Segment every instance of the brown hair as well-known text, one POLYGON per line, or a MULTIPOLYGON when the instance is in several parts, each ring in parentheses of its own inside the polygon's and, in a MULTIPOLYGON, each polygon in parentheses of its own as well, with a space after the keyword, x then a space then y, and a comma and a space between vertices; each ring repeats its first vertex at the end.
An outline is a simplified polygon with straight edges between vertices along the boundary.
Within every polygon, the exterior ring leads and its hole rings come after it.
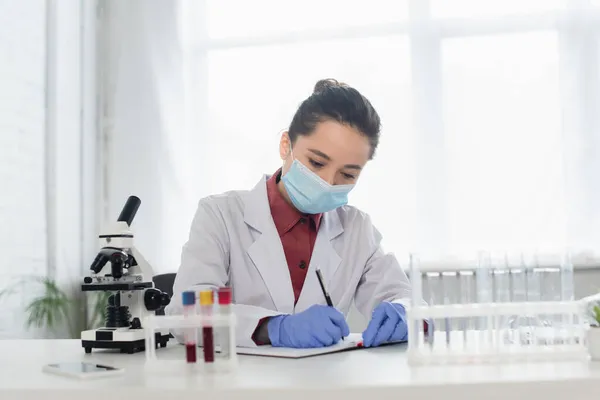
POLYGON ((332 120, 352 127, 367 137, 371 146, 370 158, 373 158, 379 142, 381 124, 379 115, 366 97, 357 90, 346 84, 333 79, 321 79, 315 85, 312 94, 302 102, 295 114, 287 132, 293 145, 298 136, 312 134, 317 124, 328 120, 332 120))

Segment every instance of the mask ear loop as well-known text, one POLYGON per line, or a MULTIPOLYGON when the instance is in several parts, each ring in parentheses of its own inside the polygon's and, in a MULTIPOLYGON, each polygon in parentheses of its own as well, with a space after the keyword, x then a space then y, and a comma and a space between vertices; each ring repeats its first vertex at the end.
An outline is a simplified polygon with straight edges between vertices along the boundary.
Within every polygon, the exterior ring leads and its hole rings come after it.
MULTIPOLYGON (((292 148, 291 144, 290 142, 289 151, 288 155, 292 157, 292 161, 291 162, 290 167, 291 169, 291 165, 294 163, 295 159, 292 148)), ((284 160, 282 167, 282 172, 283 170, 284 165, 285 167, 285 162, 284 160)))
POLYGON ((292 163, 295 159, 293 152, 291 138, 290 139, 289 134, 288 132, 289 147, 289 151, 288 155, 291 155, 292 159, 292 163))

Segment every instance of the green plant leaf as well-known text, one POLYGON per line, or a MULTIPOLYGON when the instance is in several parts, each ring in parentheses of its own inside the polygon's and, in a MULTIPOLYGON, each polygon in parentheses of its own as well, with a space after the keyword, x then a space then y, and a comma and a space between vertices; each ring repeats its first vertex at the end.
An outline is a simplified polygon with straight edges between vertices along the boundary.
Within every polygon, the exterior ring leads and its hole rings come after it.
POLYGON ((0 293, 0 301, 13 295, 23 290, 23 289, 27 284, 39 282, 40 276, 33 275, 27 276, 27 275, 21 277, 14 282, 3 289, 0 293))
POLYGON ((600 324, 600 306, 596 305, 593 307, 594 317, 595 319, 598 324, 600 324))
POLYGON ((33 326, 40 328, 46 327, 52 329, 56 328, 59 323, 64 322, 69 323, 69 309, 71 302, 67 295, 59 288, 56 282, 49 278, 45 277, 40 277, 36 280, 42 285, 42 294, 34 299, 27 305, 25 310, 28 315, 26 326, 30 327, 33 326))

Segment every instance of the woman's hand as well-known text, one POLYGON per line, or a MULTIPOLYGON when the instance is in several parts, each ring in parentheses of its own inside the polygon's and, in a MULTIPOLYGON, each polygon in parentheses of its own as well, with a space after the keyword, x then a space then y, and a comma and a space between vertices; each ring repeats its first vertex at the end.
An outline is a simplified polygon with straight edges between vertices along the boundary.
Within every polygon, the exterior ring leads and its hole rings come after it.
POLYGON ((383 302, 377 306, 373 312, 371 320, 362 335, 364 347, 374 347, 386 342, 401 341, 407 340, 407 336, 406 309, 400 304, 387 302, 383 302))
POLYGON ((344 337, 349 335, 349 328, 342 313, 333 307, 320 305, 314 305, 304 311, 294 315, 284 315, 271 317, 268 322, 268 328, 269 338, 272 346, 279 347, 306 348, 325 347, 336 343, 344 337))

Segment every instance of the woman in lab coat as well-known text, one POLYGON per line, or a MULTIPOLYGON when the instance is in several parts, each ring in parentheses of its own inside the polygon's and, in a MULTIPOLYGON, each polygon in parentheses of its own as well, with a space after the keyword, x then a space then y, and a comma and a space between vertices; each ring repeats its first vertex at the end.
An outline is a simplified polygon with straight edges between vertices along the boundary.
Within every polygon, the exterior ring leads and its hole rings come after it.
POLYGON ((168 314, 181 313, 181 293, 186 290, 198 290, 230 286, 233 292, 233 307, 237 317, 236 341, 238 346, 255 346, 263 344, 299 348, 329 346, 350 333, 345 318, 352 303, 371 321, 363 334, 364 346, 377 346, 385 341, 407 340, 406 311, 410 295, 410 283, 394 255, 384 253, 380 245, 381 236, 366 213, 346 204, 348 195, 368 161, 372 159, 379 141, 380 119, 370 102, 355 89, 334 80, 322 80, 317 83, 312 94, 298 108, 287 131, 281 136, 279 153, 284 165, 272 175, 262 177, 252 189, 227 192, 202 199, 193 220, 188 242, 183 247, 181 263, 174 285, 174 298, 167 310, 168 314), (315 270, 320 268, 334 307, 328 307, 315 270))

